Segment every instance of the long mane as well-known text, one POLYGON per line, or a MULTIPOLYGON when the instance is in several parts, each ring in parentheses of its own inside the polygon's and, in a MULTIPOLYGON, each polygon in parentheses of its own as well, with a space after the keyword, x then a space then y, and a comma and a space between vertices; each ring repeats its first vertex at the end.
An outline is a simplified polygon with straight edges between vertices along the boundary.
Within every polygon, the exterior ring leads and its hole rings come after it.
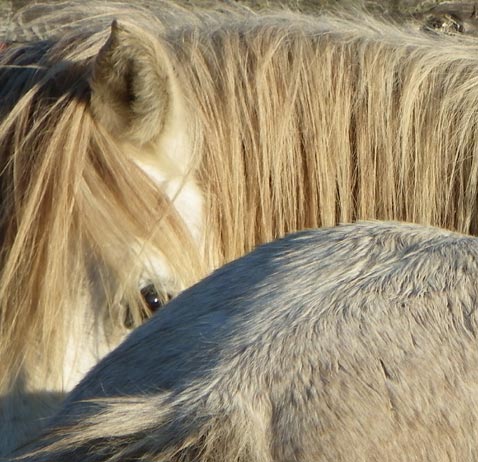
POLYGON ((201 120, 201 177, 207 196, 210 235, 217 240, 208 247, 220 250, 215 263, 232 260, 258 244, 295 230, 363 219, 399 220, 434 225, 473 234, 478 232, 477 195, 478 152, 477 133, 478 74, 477 41, 459 37, 428 36, 417 31, 385 23, 363 15, 352 20, 340 17, 307 17, 289 13, 230 19, 214 25, 206 23, 175 40, 175 53, 188 95, 201 120))
MULTIPOLYGON (((177 279, 188 285, 201 275, 201 264, 189 233, 165 194, 119 147, 116 141, 94 121, 89 109, 91 61, 107 37, 107 25, 114 15, 147 22, 143 12, 129 9, 101 11, 92 4, 91 14, 97 13, 95 20, 85 23, 70 21, 65 27, 55 26, 76 10, 62 10, 42 19, 51 26, 49 35, 35 41, 12 45, 0 55, 0 109, 2 116, 0 126, 1 199, 0 308, 0 390, 7 392, 20 374, 34 374, 40 383, 48 377, 52 386, 53 365, 58 364, 64 354, 66 326, 79 301, 86 302, 84 297, 90 286, 93 267, 95 282, 103 288, 105 313, 120 318, 113 310, 120 305, 128 306, 137 325, 144 309, 137 283, 143 267, 145 249, 156 249, 168 260, 177 279)), ((148 18, 147 23, 152 27, 156 22, 148 18)))
POLYGON ((350 19, 343 15, 311 17, 285 11, 259 14, 239 8, 191 12, 162 1, 147 11, 108 2, 108 7, 93 2, 67 5, 28 23, 28 10, 19 16, 20 29, 11 33, 16 41, 38 35, 41 40, 12 47, 1 55, 0 95, 3 117, 0 129, 2 208, 2 242, 0 284, 0 338, 1 376, 5 382, 24 361, 36 361, 39 342, 42 352, 55 345, 56 326, 66 322, 69 306, 88 279, 88 259, 92 255, 120 283, 106 290, 110 307, 121 297, 139 306, 131 275, 139 256, 128 250, 132 242, 147 241, 165 255, 185 287, 209 270, 237 257, 259 244, 295 230, 363 219, 401 220, 436 225, 467 233, 478 234, 477 199, 478 165, 478 58, 476 41, 471 38, 432 36, 360 15, 350 19), (114 18, 136 24, 162 41, 196 124, 191 129, 193 156, 198 162, 197 176, 205 197, 206 243, 202 256, 163 192, 140 170, 90 114, 88 81, 91 61, 108 36, 108 26, 114 18))

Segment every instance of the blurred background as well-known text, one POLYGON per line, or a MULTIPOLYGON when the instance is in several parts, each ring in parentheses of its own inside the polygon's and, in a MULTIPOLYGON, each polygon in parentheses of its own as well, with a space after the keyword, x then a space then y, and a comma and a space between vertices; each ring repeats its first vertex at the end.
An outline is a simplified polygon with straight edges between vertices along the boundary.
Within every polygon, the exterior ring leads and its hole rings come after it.
MULTIPOLYGON (((285 6, 292 9, 313 14, 318 14, 324 9, 351 8, 359 6, 365 8, 373 14, 382 15, 393 17, 396 21, 412 22, 419 27, 436 30, 446 33, 460 33, 478 36, 478 2, 470 2, 435 0, 175 0, 179 4, 187 6, 206 6, 233 3, 243 4, 257 10, 270 7, 285 6)), ((0 0, 0 35, 2 31, 1 24, 6 24, 14 13, 26 5, 39 2, 30 0, 0 0)))

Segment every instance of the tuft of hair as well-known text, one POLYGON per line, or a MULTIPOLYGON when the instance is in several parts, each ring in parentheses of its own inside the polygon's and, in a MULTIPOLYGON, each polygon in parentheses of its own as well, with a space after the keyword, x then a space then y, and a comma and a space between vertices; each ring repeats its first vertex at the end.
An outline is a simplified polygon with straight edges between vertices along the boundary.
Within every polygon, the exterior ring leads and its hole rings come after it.
MULTIPOLYGON (((232 395, 218 395, 217 408, 209 407, 204 410, 204 404, 193 396, 196 392, 204 399, 204 391, 198 385, 175 399, 168 393, 146 398, 138 397, 96 400, 90 404, 100 411, 93 416, 80 419, 73 425, 51 431, 47 437, 41 439, 42 448, 28 453, 17 460, 41 462, 60 460, 98 462, 118 462, 124 460, 166 462, 190 462, 199 460, 203 462, 217 462, 227 460, 233 462, 272 462, 270 443, 261 410, 253 409, 251 403, 244 402, 232 395), (115 429, 110 425, 113 421, 115 429)), ((211 402, 215 398, 207 397, 211 402)))

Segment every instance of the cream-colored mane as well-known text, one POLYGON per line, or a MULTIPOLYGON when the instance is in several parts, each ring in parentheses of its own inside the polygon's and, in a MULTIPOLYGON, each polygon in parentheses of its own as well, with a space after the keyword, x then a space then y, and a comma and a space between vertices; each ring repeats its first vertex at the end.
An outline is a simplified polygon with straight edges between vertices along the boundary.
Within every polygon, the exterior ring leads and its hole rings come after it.
POLYGON ((186 99, 200 126, 195 144, 200 164, 197 175, 205 194, 209 266, 216 266, 239 256, 256 245, 298 229, 372 218, 402 220, 436 225, 473 234, 478 232, 477 198, 478 170, 477 117, 478 89, 478 63, 476 39, 430 35, 384 23, 363 15, 354 18, 302 16, 288 12, 265 14, 227 13, 206 16, 198 23, 191 15, 190 26, 183 24, 161 38, 173 52, 175 70, 186 99))
POLYGON ((213 269, 260 244, 295 230, 366 218, 397 219, 436 225, 477 234, 478 130, 478 59, 476 39, 430 36, 368 18, 308 17, 288 12, 256 14, 244 9, 227 9, 215 12, 192 12, 158 1, 146 13, 120 5, 82 2, 64 6, 28 23, 28 11, 19 17, 11 37, 19 41, 39 35, 46 40, 11 46, 0 58, 2 197, 0 299, 0 382, 4 395, 25 382, 26 391, 63 390, 59 376, 73 313, 86 306, 99 320, 113 322, 128 304, 137 325, 142 317, 138 281, 151 265, 145 263, 150 253, 168 266, 160 271, 159 289, 174 293, 213 269))
MULTIPOLYGON (((192 220, 181 218, 177 201, 185 200, 178 190, 181 185, 189 195, 195 186, 187 179, 188 158, 177 166, 173 159, 167 163, 167 153, 157 163, 163 167, 161 179, 148 164, 150 153, 165 147, 155 140, 139 140, 123 130, 122 137, 108 130, 108 122, 93 114, 101 110, 101 87, 106 84, 100 72, 108 67, 106 46, 102 55, 96 56, 110 33, 98 17, 97 32, 84 33, 84 27, 61 34, 61 38, 10 46, 0 57, 0 91, 2 119, 0 125, 1 200, 0 307, 0 412, 0 456, 33 434, 35 430, 56 407, 63 393, 70 390, 88 369, 123 338, 129 327, 140 324, 147 311, 140 293, 140 287, 151 280, 164 295, 174 294, 204 274, 192 220), (154 177, 150 178, 138 164, 154 177)), ((162 111, 164 124, 168 123, 177 109, 162 111)), ((142 30, 146 45, 154 41, 149 32, 142 30)), ((147 20, 137 12, 137 22, 147 20)), ((151 27, 161 25, 148 18, 151 27)))

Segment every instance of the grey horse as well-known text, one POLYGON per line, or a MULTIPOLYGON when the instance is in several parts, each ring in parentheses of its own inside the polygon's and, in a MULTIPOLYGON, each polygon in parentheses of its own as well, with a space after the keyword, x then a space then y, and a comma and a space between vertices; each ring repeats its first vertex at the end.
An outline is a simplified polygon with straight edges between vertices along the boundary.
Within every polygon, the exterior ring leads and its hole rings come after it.
POLYGON ((70 395, 44 435, 25 450, 20 460, 31 462, 82 461, 216 462, 427 461, 467 461, 478 460, 478 347, 477 343, 478 239, 434 228, 408 224, 368 222, 301 232, 265 245, 225 266, 177 297, 98 364, 70 395))

